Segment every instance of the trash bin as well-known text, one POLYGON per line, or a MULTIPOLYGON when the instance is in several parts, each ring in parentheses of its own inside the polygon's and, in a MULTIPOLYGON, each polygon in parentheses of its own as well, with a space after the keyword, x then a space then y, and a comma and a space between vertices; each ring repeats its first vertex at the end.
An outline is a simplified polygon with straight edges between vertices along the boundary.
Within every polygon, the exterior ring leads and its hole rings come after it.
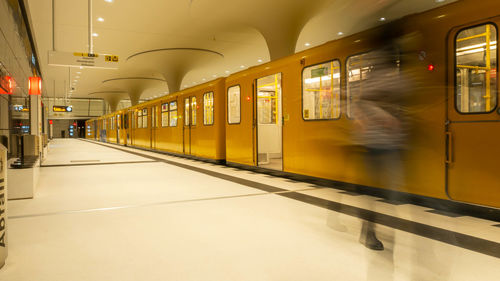
POLYGON ((7 150, 4 146, 0 144, 0 268, 2 268, 5 263, 7 256, 7 194, 7 150))

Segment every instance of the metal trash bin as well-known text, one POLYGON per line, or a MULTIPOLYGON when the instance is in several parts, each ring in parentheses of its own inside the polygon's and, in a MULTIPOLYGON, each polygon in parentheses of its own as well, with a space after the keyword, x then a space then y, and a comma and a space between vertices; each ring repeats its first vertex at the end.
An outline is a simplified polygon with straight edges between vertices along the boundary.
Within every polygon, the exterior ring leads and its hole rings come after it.
POLYGON ((7 256, 8 252, 7 243, 7 150, 4 146, 0 144, 0 268, 2 268, 5 263, 7 256))

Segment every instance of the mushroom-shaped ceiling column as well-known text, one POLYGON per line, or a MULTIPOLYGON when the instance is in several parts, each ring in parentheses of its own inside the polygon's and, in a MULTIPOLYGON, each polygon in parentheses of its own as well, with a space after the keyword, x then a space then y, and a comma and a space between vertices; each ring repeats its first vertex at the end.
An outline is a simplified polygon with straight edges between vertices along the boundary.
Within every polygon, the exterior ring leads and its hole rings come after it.
POLYGON ((132 105, 137 105, 142 94, 146 89, 160 87, 165 85, 166 81, 162 79, 146 77, 126 77, 122 78, 115 78, 102 81, 104 85, 113 87, 121 89, 128 92, 132 105))
POLYGON ((180 90, 180 86, 185 75, 192 69, 205 66, 213 62, 218 59, 222 59, 224 56, 220 53, 211 50, 195 48, 167 48, 163 49, 157 49, 140 52, 130 56, 127 60, 128 67, 151 70, 162 74, 166 80, 169 91, 169 93, 174 93, 180 90))
POLYGON ((120 101, 124 99, 127 95, 127 92, 120 90, 115 90, 117 89, 113 90, 98 90, 94 92, 89 93, 89 96, 98 97, 103 98, 108 104, 110 108, 110 111, 113 112, 117 110, 117 107, 120 101))
POLYGON ((295 53, 297 40, 301 31, 308 21, 319 13, 330 4, 339 0, 312 0, 308 1, 300 0, 277 0, 273 1, 263 0, 246 1, 220 0, 217 4, 225 9, 213 9, 213 3, 210 1, 197 1, 192 3, 191 10, 194 18, 208 19, 215 22, 226 25, 231 24, 242 24, 251 26, 257 29, 263 36, 267 43, 271 60, 275 60, 282 57, 295 53), (205 12, 210 9, 210 13, 205 12))

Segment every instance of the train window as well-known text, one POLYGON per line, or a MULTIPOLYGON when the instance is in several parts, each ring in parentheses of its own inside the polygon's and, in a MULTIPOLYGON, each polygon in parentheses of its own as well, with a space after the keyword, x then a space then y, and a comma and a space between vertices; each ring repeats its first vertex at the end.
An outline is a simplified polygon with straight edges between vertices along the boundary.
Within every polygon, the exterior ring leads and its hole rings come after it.
POLYGON ((279 120, 279 116, 281 115, 280 109, 281 86, 281 72, 276 74, 271 75, 258 79, 257 80, 257 108, 258 124, 278 124, 279 120))
POLYGON ((168 125, 168 103, 163 103, 161 107, 161 120, 162 118, 161 126, 163 127, 167 127, 168 125))
POLYGON ((456 109, 462 113, 483 113, 493 111, 497 105, 497 29, 492 23, 461 30, 457 35, 455 40, 456 70, 456 86, 455 99, 456 109))
POLYGON ((171 103, 170 101, 170 110, 169 112, 170 126, 173 127, 177 126, 177 103, 176 101, 172 101, 171 103))
POLYGON ((196 97, 192 97, 191 100, 191 124, 195 126, 196 124, 197 114, 196 97))
POLYGON ((189 126, 189 118, 190 120, 189 111, 190 103, 189 98, 185 98, 184 113, 184 124, 185 126, 189 126))
POLYGON ((209 92, 204 94, 203 98, 204 106, 204 125, 213 125, 214 121, 214 115, 213 117, 214 111, 214 106, 213 101, 214 103, 213 96, 213 92, 209 92))
POLYGON ((302 106, 303 108, 302 113, 305 120, 335 119, 340 117, 340 62, 336 60, 328 62, 304 68, 302 75, 302 106))
POLYGON ((233 86, 229 88, 228 89, 228 123, 231 124, 236 124, 240 123, 241 120, 240 115, 240 101, 241 103, 240 94, 240 87, 238 84, 237 86, 233 86))
POLYGON ((142 128, 142 112, 140 109, 137 113, 138 117, 137 118, 137 124, 138 124, 137 128, 142 128))
POLYGON ((145 108, 142 110, 142 114, 143 118, 142 116, 143 126, 141 127, 145 128, 148 128, 148 117, 147 119, 148 114, 148 110, 149 109, 145 108))

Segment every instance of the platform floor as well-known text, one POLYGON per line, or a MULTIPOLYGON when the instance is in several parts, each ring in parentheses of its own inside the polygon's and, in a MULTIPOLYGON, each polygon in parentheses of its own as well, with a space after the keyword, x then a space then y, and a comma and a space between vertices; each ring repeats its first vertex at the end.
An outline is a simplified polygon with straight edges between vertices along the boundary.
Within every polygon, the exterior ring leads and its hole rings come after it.
POLYGON ((406 204, 399 205, 376 198, 241 170, 134 149, 73 139, 51 140, 48 158, 44 162, 35 199, 8 201, 8 228, 9 256, 0 276, 0 281, 137 280, 301 280, 500 280, 500 254, 495 251, 500 246, 500 228, 496 222, 464 216, 434 213, 428 208, 406 204), (371 251, 358 242, 363 211, 367 206, 380 217, 376 233, 385 246, 385 251, 371 251))

